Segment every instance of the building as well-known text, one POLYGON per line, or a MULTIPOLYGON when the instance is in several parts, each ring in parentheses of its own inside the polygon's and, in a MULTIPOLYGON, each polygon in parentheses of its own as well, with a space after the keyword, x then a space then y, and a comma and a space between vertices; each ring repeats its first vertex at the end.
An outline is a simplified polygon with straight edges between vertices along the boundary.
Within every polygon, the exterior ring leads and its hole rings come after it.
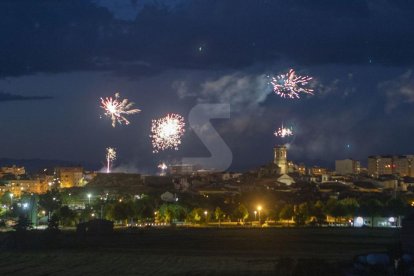
POLYGON ((242 173, 225 172, 222 175, 222 180, 225 181, 231 180, 233 179, 237 179, 241 177, 242 175, 242 173))
POLYGON ((309 169, 309 174, 313 176, 320 176, 328 174, 328 170, 327 169, 322 167, 315 166, 309 169))
POLYGON ((335 172, 340 175, 357 174, 361 173, 360 172, 360 162, 355 160, 349 159, 345 159, 343 160, 336 160, 335 163, 335 172))
POLYGON ((177 165, 170 165, 169 168, 169 173, 173 175, 189 175, 193 174, 196 170, 196 169, 195 165, 187 164, 179 164, 177 165))
POLYGON ((46 193, 49 187, 47 182, 45 182, 40 179, 28 179, 20 180, 22 179, 18 180, 3 180, 0 189, 0 194, 4 194, 4 193, 8 192, 12 193, 15 197, 19 198, 23 194, 25 193, 30 194, 32 193, 37 194, 41 194, 46 193))
POLYGON ((368 156, 368 174, 373 177, 378 177, 381 175, 386 175, 397 174, 403 177, 407 176, 414 177, 414 155, 402 155, 398 156, 386 155, 377 155, 375 156, 368 156))
POLYGON ((298 165, 298 170, 297 170, 300 175, 305 175, 306 173, 306 166, 302 163, 298 165))
POLYGON ((14 175, 16 178, 22 175, 24 175, 26 174, 25 167, 18 167, 15 165, 14 165, 10 167, 1 167, 0 174, 2 176, 7 174, 12 175, 14 175))
POLYGON ((287 147, 283 145, 279 145, 275 147, 274 148, 274 164, 278 166, 279 168, 279 174, 284 174, 288 173, 288 169, 287 152, 287 147))
POLYGON ((288 186, 289 186, 295 183, 294 179, 290 176, 286 174, 282 174, 278 179, 277 177, 277 182, 282 183, 288 186))
POLYGON ((369 156, 368 159, 368 173, 370 176, 377 177, 380 175, 393 174, 393 168, 392 170, 393 164, 393 157, 389 155, 383 156, 369 156))
POLYGON ((55 169, 55 173, 58 180, 60 184, 59 187, 62 188, 69 188, 82 186, 83 181, 84 172, 82 167, 56 167, 55 169))
POLYGON ((414 177, 414 155, 405 155, 403 156, 397 156, 394 160, 394 167, 395 173, 401 176, 402 177, 408 176, 410 177, 414 177))

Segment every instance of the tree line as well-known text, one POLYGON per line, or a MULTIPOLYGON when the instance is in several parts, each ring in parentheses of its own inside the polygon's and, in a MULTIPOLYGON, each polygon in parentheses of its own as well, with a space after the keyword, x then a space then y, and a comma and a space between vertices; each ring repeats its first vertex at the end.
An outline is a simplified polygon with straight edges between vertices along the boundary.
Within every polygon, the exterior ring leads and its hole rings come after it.
MULTIPOLYGON (((76 210, 69 208, 70 202, 67 194, 53 190, 37 197, 37 214, 57 221, 63 226, 74 226, 79 223, 96 218, 102 218, 111 220, 123 225, 135 223, 153 222, 174 223, 181 222, 197 224, 232 222, 244 223, 258 221, 260 216, 260 224, 269 221, 287 224, 304 225, 321 225, 326 223, 328 216, 336 222, 352 221, 357 216, 372 218, 377 217, 398 217, 403 216, 410 211, 411 206, 401 198, 390 198, 384 201, 374 198, 350 198, 321 200, 304 202, 296 204, 282 202, 265 205, 258 215, 258 210, 242 200, 231 202, 231 204, 224 204, 222 199, 209 200, 207 205, 201 197, 191 198, 183 197, 180 201, 172 203, 164 202, 153 196, 143 196, 139 198, 125 196, 120 198, 96 197, 91 201, 86 203, 85 208, 76 210)), ((28 211, 14 203, 9 210, 0 212, 0 217, 7 218, 18 217, 22 215, 28 215, 28 211)), ((6 197, 1 200, 10 200, 6 197)), ((22 198, 21 203, 26 199, 22 198)))

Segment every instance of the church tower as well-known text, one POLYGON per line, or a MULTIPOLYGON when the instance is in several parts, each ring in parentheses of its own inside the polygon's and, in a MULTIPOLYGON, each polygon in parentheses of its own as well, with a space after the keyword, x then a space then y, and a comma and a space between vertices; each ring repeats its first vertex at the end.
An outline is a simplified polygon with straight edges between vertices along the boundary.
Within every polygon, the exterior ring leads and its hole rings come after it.
POLYGON ((283 145, 276 145, 274 149, 274 164, 275 164, 279 167, 280 171, 280 174, 286 174, 288 171, 287 152, 287 147, 283 145))

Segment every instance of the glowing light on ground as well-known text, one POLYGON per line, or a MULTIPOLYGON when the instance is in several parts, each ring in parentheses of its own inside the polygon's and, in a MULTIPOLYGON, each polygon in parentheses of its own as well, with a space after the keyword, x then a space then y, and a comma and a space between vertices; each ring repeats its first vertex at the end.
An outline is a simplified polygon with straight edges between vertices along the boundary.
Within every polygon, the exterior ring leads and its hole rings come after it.
POLYGON ((161 119, 152 120, 151 134, 150 137, 152 140, 153 152, 156 153, 168 149, 173 149, 178 150, 178 148, 181 143, 181 139, 185 132, 185 125, 184 118, 177 114, 169 114, 161 119))
POLYGON ((288 73, 279 75, 271 78, 270 82, 273 87, 275 93, 283 98, 292 98, 290 99, 300 98, 300 93, 310 94, 313 95, 313 89, 306 87, 312 79, 312 77, 306 76, 298 76, 293 69, 290 69, 288 73))
POLYGON ((106 149, 106 153, 107 169, 107 173, 110 173, 110 168, 111 170, 112 163, 116 158, 116 150, 113 148, 109 147, 106 149))
POLYGON ((116 123, 128 125, 131 122, 124 116, 135 114, 140 112, 142 110, 136 109, 132 109, 132 107, 135 104, 127 99, 120 99, 120 93, 115 93, 114 97, 101 98, 101 108, 105 110, 104 115, 112 119, 112 126, 115 127, 116 123))

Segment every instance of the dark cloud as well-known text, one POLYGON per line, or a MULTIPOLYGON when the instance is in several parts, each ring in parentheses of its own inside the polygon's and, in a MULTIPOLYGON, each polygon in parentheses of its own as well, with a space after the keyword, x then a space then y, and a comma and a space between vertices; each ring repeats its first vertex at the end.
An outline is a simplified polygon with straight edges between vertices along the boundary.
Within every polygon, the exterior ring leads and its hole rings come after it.
POLYGON ((1 92, 0 93, 0 102, 19 101, 31 101, 46 100, 53 99, 53 97, 49 96, 25 96, 12 94, 1 92))
POLYGON ((99 54, 100 42, 111 36, 112 16, 106 9, 97 7, 87 1, 80 0, 59 2, 47 0, 41 1, 21 0, 23 1, 1 1, 0 6, 0 32, 2 36, 0 43, 0 76, 13 76, 43 72, 64 72, 78 70, 88 70, 96 67, 93 58, 99 54))
POLYGON ((358 64, 372 63, 393 65, 414 64, 414 31, 412 27, 414 22, 414 5, 409 1, 337 1, 319 0, 271 1, 267 0, 249 1, 232 0, 224 1, 183 1, 173 9, 165 5, 149 4, 143 6, 134 21, 116 19, 112 12, 93 1, 79 0, 62 2, 25 0, 21 1, 1 1, 0 6, 0 32, 4 38, 0 41, 0 76, 12 76, 44 72, 63 72, 79 70, 109 70, 136 76, 156 73, 169 68, 197 69, 234 68, 249 66, 258 62, 268 63, 288 59, 300 64, 327 64, 331 63, 358 64), (137 66, 136 61, 148 64, 137 66))

